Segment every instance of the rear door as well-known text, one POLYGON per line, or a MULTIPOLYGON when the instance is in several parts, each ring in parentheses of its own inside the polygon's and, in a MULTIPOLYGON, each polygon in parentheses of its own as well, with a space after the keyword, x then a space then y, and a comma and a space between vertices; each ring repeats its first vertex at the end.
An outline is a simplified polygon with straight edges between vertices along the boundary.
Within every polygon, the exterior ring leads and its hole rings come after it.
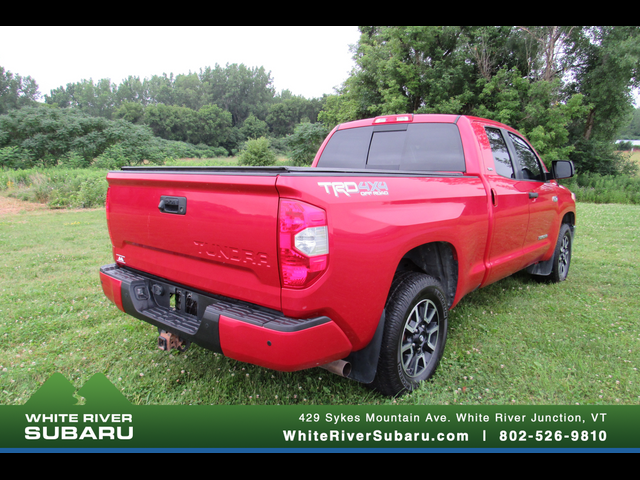
POLYGON ((488 143, 480 143, 485 149, 485 163, 489 165, 492 158, 493 166, 486 176, 490 184, 493 222, 491 238, 488 253, 488 273, 483 283, 487 284, 496 281, 526 267, 522 254, 523 247, 528 228, 530 199, 528 193, 530 185, 517 178, 516 164, 513 158, 513 154, 505 137, 506 132, 502 129, 485 126, 488 143))

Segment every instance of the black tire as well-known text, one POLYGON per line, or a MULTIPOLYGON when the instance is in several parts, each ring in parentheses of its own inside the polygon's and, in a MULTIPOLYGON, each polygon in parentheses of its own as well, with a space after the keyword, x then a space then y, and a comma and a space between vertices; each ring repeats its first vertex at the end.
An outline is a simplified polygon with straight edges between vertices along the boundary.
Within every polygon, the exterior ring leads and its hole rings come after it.
POLYGON ((371 387, 385 395, 394 396, 412 391, 424 381, 431 377, 439 364, 445 347, 448 324, 448 306, 444 289, 435 278, 422 273, 408 272, 398 277, 392 286, 386 307, 386 315, 384 332, 376 376, 371 387))
POLYGON ((562 224, 559 234, 555 250, 553 261, 553 268, 551 273, 548 278, 552 282, 557 283, 566 280, 569 270, 570 265, 573 240, 573 234, 569 225, 567 224, 562 224))

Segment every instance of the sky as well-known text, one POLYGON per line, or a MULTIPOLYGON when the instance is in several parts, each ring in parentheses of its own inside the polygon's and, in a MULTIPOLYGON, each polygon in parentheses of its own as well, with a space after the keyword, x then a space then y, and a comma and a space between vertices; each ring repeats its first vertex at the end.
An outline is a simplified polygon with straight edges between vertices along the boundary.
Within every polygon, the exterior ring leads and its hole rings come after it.
POLYGON ((31 77, 38 83, 41 100, 53 89, 83 80, 109 78, 117 84, 129 76, 137 76, 142 79, 165 73, 174 75, 198 72, 208 66, 242 63, 248 67, 264 67, 271 75, 276 92, 288 89, 295 95, 313 98, 328 94, 345 81, 354 65, 349 46, 357 43, 359 32, 356 26, 237 26, 185 27, 33 26, 0 26, 0 66, 14 74, 31 77))

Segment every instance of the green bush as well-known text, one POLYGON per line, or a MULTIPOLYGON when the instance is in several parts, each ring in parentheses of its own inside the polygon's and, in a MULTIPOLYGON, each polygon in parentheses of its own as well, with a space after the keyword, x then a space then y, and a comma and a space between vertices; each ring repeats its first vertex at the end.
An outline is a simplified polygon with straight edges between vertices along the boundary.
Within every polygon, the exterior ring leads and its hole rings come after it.
POLYGON ((195 145, 188 143, 177 141, 167 140, 158 138, 157 140, 160 149, 164 157, 177 159, 184 158, 209 158, 224 157, 228 156, 228 151, 223 147, 211 147, 205 144, 199 144, 195 145))
POLYGON ((287 157, 290 151, 290 148, 287 137, 269 137, 270 147, 278 157, 287 157))
POLYGON ((624 141, 622 142, 617 142, 615 145, 616 150, 625 151, 631 151, 633 148, 633 143, 629 141, 624 141))
POLYGON ((257 166, 269 166, 274 165, 277 159, 275 153, 270 148, 270 143, 268 139, 264 137, 261 137, 257 139, 248 140, 239 155, 238 165, 257 166))
POLYGON ((58 160, 58 167, 63 168, 83 168, 88 167, 90 162, 78 153, 74 151, 70 151, 58 160))
POLYGON ((102 170, 82 168, 78 169, 67 169, 59 167, 55 168, 19 170, 15 171, 5 170, 0 170, 0 190, 7 191, 8 195, 22 200, 48 204, 51 208, 93 208, 103 206, 105 201, 107 188, 106 171, 102 170))
POLYGON ((17 169, 30 167, 32 163, 27 153, 22 148, 15 146, 7 146, 0 149, 0 168, 12 168, 17 169))
POLYGON ((318 150, 328 132, 325 126, 320 123, 310 124, 312 123, 301 123, 295 129, 294 133, 287 138, 287 142, 291 150, 289 156, 293 161, 294 165, 299 166, 306 166, 311 165, 318 150))
POLYGON ((568 180, 561 181, 561 183, 568 188, 575 194, 578 201, 592 203, 640 204, 640 177, 635 176, 617 175, 602 175, 586 172, 575 176, 568 180))
POLYGON ((628 155, 624 155, 617 151, 617 146, 611 142, 595 140, 587 140, 581 139, 575 142, 575 150, 569 154, 568 158, 574 162, 577 171, 581 174, 593 173, 603 176, 611 176, 622 175, 633 176, 638 173, 638 168, 637 164, 629 159, 628 155))
POLYGON ((130 165, 130 161, 123 146, 119 143, 110 147, 103 153, 96 158, 93 165, 98 168, 103 169, 116 169, 126 165, 130 165))
POLYGON ((90 175, 79 175, 74 178, 71 178, 69 182, 55 185, 49 194, 48 205, 53 208, 92 208, 104 206, 106 197, 106 193, 108 186, 104 172, 90 172, 90 175))

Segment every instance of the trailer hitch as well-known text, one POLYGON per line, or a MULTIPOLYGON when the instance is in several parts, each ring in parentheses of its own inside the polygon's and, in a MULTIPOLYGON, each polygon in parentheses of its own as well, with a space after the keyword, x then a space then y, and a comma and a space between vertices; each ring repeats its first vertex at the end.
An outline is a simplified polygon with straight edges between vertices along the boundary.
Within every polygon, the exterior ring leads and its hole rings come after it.
POLYGON ((158 349, 165 351, 169 351, 176 348, 179 352, 185 352, 189 347, 191 342, 187 341, 172 333, 161 330, 158 339, 158 349))

